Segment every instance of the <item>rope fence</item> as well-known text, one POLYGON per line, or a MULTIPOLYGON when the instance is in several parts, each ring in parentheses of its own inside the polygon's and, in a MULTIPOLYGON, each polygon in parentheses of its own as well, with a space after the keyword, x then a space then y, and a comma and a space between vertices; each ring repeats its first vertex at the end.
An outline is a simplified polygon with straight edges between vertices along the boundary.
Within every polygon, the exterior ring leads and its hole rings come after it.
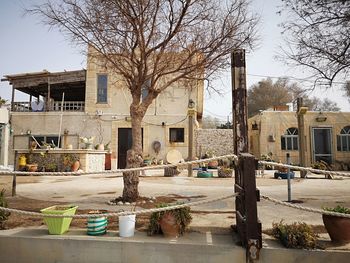
POLYGON ((333 216, 348 218, 350 218, 350 214, 341 213, 335 212, 319 209, 312 208, 306 207, 278 200, 267 196, 261 195, 261 198, 274 203, 277 204, 292 208, 297 209, 304 211, 315 213, 328 215, 333 216))
POLYGON ((331 175, 342 176, 346 177, 350 177, 350 173, 339 172, 333 171, 324 170, 316 169, 309 167, 304 167, 291 165, 274 162, 263 161, 259 161, 259 164, 266 165, 271 165, 281 167, 288 168, 301 171, 307 171, 320 174, 331 175))
POLYGON ((65 217, 74 218, 92 218, 104 216, 107 217, 133 215, 145 214, 149 213, 167 211, 178 209, 186 207, 196 206, 218 201, 234 197, 238 195, 237 193, 229 195, 208 199, 192 202, 164 207, 159 208, 147 209, 135 211, 129 211, 115 212, 99 214, 90 214, 68 215, 48 214, 44 214, 37 212, 33 212, 16 209, 1 207, 0 205, 0 211, 14 213, 27 216, 38 217, 44 217, 67 218, 65 217))
POLYGON ((84 171, 78 172, 80 171, 74 172, 39 172, 17 171, 0 171, 0 175, 14 175, 12 174, 21 175, 58 175, 56 176, 65 175, 80 175, 103 174, 110 174, 117 173, 130 172, 148 170, 164 169, 165 168, 173 167, 173 168, 186 166, 194 164, 199 164, 204 162, 208 162, 221 159, 229 158, 238 159, 237 155, 233 154, 226 155, 215 157, 203 159, 184 162, 181 162, 177 164, 170 164, 156 165, 140 167, 132 168, 120 169, 100 171, 94 171, 88 172, 84 171))

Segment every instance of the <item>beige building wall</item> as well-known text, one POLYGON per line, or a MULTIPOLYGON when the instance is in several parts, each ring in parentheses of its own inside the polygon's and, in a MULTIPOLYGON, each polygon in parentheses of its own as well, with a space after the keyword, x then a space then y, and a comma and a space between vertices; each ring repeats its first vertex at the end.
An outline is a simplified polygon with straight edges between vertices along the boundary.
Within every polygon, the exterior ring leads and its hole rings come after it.
MULTIPOLYGON (((203 99, 204 81, 192 81, 189 85, 183 86, 177 81, 160 94, 149 107, 142 123, 143 133, 143 145, 144 153, 156 158, 165 160, 167 152, 172 149, 180 151, 184 159, 188 157, 188 122, 187 113, 189 100, 192 99, 195 103, 197 112, 201 117, 203 110, 203 99), (184 128, 184 142, 171 143, 169 140, 169 128, 184 128), (152 148, 152 143, 158 140, 161 144, 161 149, 157 155, 152 148)), ((112 169, 117 167, 118 147, 118 128, 131 128, 130 115, 130 106, 132 98, 130 93, 122 79, 111 70, 107 63, 100 59, 96 59, 96 56, 89 55, 88 58, 86 81, 86 101, 85 110, 87 114, 92 115, 100 114, 102 118, 110 120, 112 160, 112 169), (107 91, 107 103, 97 103, 97 76, 100 74, 108 74, 107 91)), ((90 48, 89 52, 93 52, 90 48)))
POLYGON ((0 146, 0 165, 7 166, 8 164, 8 160, 9 156, 8 155, 9 141, 10 133, 9 116, 9 112, 7 108, 0 108, 0 124, 1 128, 0 131, 1 135, 0 146))
MULTIPOLYGON (((281 150, 281 136, 284 135, 287 129, 293 127, 297 128, 297 117, 295 112, 285 111, 264 111, 259 114, 254 116, 248 120, 248 126, 250 142, 249 151, 259 158, 263 154, 272 153, 272 158, 276 161, 286 162, 286 152, 290 153, 292 162, 298 164, 299 162, 299 154, 298 150, 281 150), (253 129, 253 124, 256 125, 257 129, 253 129)), ((320 116, 320 112, 307 112, 304 116, 305 133, 306 141, 306 162, 309 167, 314 161, 314 153, 313 128, 331 128, 332 162, 337 165, 340 162, 350 162, 350 152, 345 152, 337 151, 337 135, 339 135, 342 128, 350 125, 350 112, 326 112, 322 113, 322 116, 326 117, 326 120, 321 122, 316 119, 320 116)))

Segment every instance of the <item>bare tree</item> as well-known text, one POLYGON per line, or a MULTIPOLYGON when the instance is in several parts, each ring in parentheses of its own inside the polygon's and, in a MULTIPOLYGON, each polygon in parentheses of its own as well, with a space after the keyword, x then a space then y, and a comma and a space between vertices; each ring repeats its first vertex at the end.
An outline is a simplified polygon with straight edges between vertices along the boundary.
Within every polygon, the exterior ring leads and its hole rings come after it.
POLYGON ((350 1, 344 0, 319 0, 315 1, 305 0, 282 0, 284 7, 281 13, 288 18, 286 22, 282 24, 287 45, 282 51, 292 65, 298 65, 308 69, 312 73, 315 78, 315 85, 332 85, 336 77, 340 75, 346 78, 349 72, 350 66, 350 1))
MULTIPOLYGON (((257 16, 248 12, 248 0, 131 0, 63 0, 56 3, 47 0, 45 4, 34 6, 29 12, 40 16, 44 22, 50 26, 57 27, 76 43, 80 44, 89 45, 97 51, 98 55, 104 58, 115 72, 122 77, 132 96, 132 102, 130 106, 130 113, 132 120, 132 148, 127 154, 127 168, 141 166, 142 159, 141 122, 149 106, 156 97, 174 82, 179 81, 204 80, 226 68, 229 64, 229 55, 232 50, 240 48, 251 48, 256 35, 257 16), (141 90, 146 87, 149 93, 145 99, 141 100, 141 90)), ((124 182, 123 199, 134 201, 139 195, 138 191, 139 173, 124 173, 124 182)))

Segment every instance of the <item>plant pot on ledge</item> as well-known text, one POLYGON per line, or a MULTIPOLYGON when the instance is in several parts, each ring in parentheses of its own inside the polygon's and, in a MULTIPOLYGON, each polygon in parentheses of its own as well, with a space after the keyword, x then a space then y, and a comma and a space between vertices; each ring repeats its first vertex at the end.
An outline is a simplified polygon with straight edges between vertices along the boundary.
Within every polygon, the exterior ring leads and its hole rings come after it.
MULTIPOLYGON (((72 218, 70 217, 62 217, 58 218, 54 217, 44 217, 44 221, 48 227, 49 234, 56 235, 60 235, 68 231, 72 218)), ((67 205, 64 205, 60 206, 53 206, 40 210, 42 214, 50 214, 69 215, 74 215, 78 207, 79 206, 67 205)))
MULTIPOLYGON (((323 214, 322 217, 324 224, 325 227, 332 241, 332 242, 339 243, 349 243, 350 241, 350 218, 341 217, 323 214)), ((350 210, 346 208, 341 206, 338 206, 334 208, 324 208, 324 210, 334 212, 342 213, 346 214, 350 214, 350 210)))

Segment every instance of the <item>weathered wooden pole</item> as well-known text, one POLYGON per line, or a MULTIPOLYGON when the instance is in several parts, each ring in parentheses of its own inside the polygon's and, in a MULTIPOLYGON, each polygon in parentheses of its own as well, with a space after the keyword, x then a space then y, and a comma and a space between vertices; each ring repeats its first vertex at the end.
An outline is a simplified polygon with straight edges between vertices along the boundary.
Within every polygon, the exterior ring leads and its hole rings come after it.
MULTIPOLYGON (((12 185, 12 196, 16 196, 16 183, 17 185, 16 179, 16 175, 14 172, 13 176, 12 185)), ((14 156, 14 171, 16 171, 18 162, 17 153, 17 151, 15 151, 14 156)))
MULTIPOLYGON (((188 157, 189 161, 192 161, 193 157, 193 134, 194 118, 196 114, 195 105, 194 101, 191 99, 189 100, 188 109, 188 117, 189 121, 188 134, 188 157)), ((191 164, 189 164, 188 167, 188 177, 192 177, 193 175, 193 168, 191 164)))
MULTIPOLYGON (((303 98, 297 98, 297 116, 298 128, 299 154, 299 161, 301 166, 304 167, 306 166, 306 148, 305 133, 304 120, 304 116, 308 109, 308 108, 303 106, 303 98)), ((302 179, 306 177, 306 171, 300 171, 300 175, 302 179)))
POLYGON ((236 227, 243 246, 246 247, 246 258, 247 262, 252 262, 259 258, 259 251, 262 246, 261 235, 261 224, 258 220, 257 213, 257 202, 259 198, 259 193, 256 188, 255 174, 256 164, 254 157, 248 153, 248 124, 246 76, 245 50, 234 50, 231 55, 232 91, 232 104, 233 121, 234 153, 239 156, 238 164, 235 165, 235 192, 240 194, 235 198, 236 218, 236 227))
POLYGON ((234 152, 237 156, 240 153, 244 153, 248 152, 248 129, 247 114, 248 116, 247 107, 247 99, 246 76, 245 50, 237 50, 232 52, 231 59, 232 77, 232 100, 233 104, 232 107, 233 121, 234 143, 234 152))

